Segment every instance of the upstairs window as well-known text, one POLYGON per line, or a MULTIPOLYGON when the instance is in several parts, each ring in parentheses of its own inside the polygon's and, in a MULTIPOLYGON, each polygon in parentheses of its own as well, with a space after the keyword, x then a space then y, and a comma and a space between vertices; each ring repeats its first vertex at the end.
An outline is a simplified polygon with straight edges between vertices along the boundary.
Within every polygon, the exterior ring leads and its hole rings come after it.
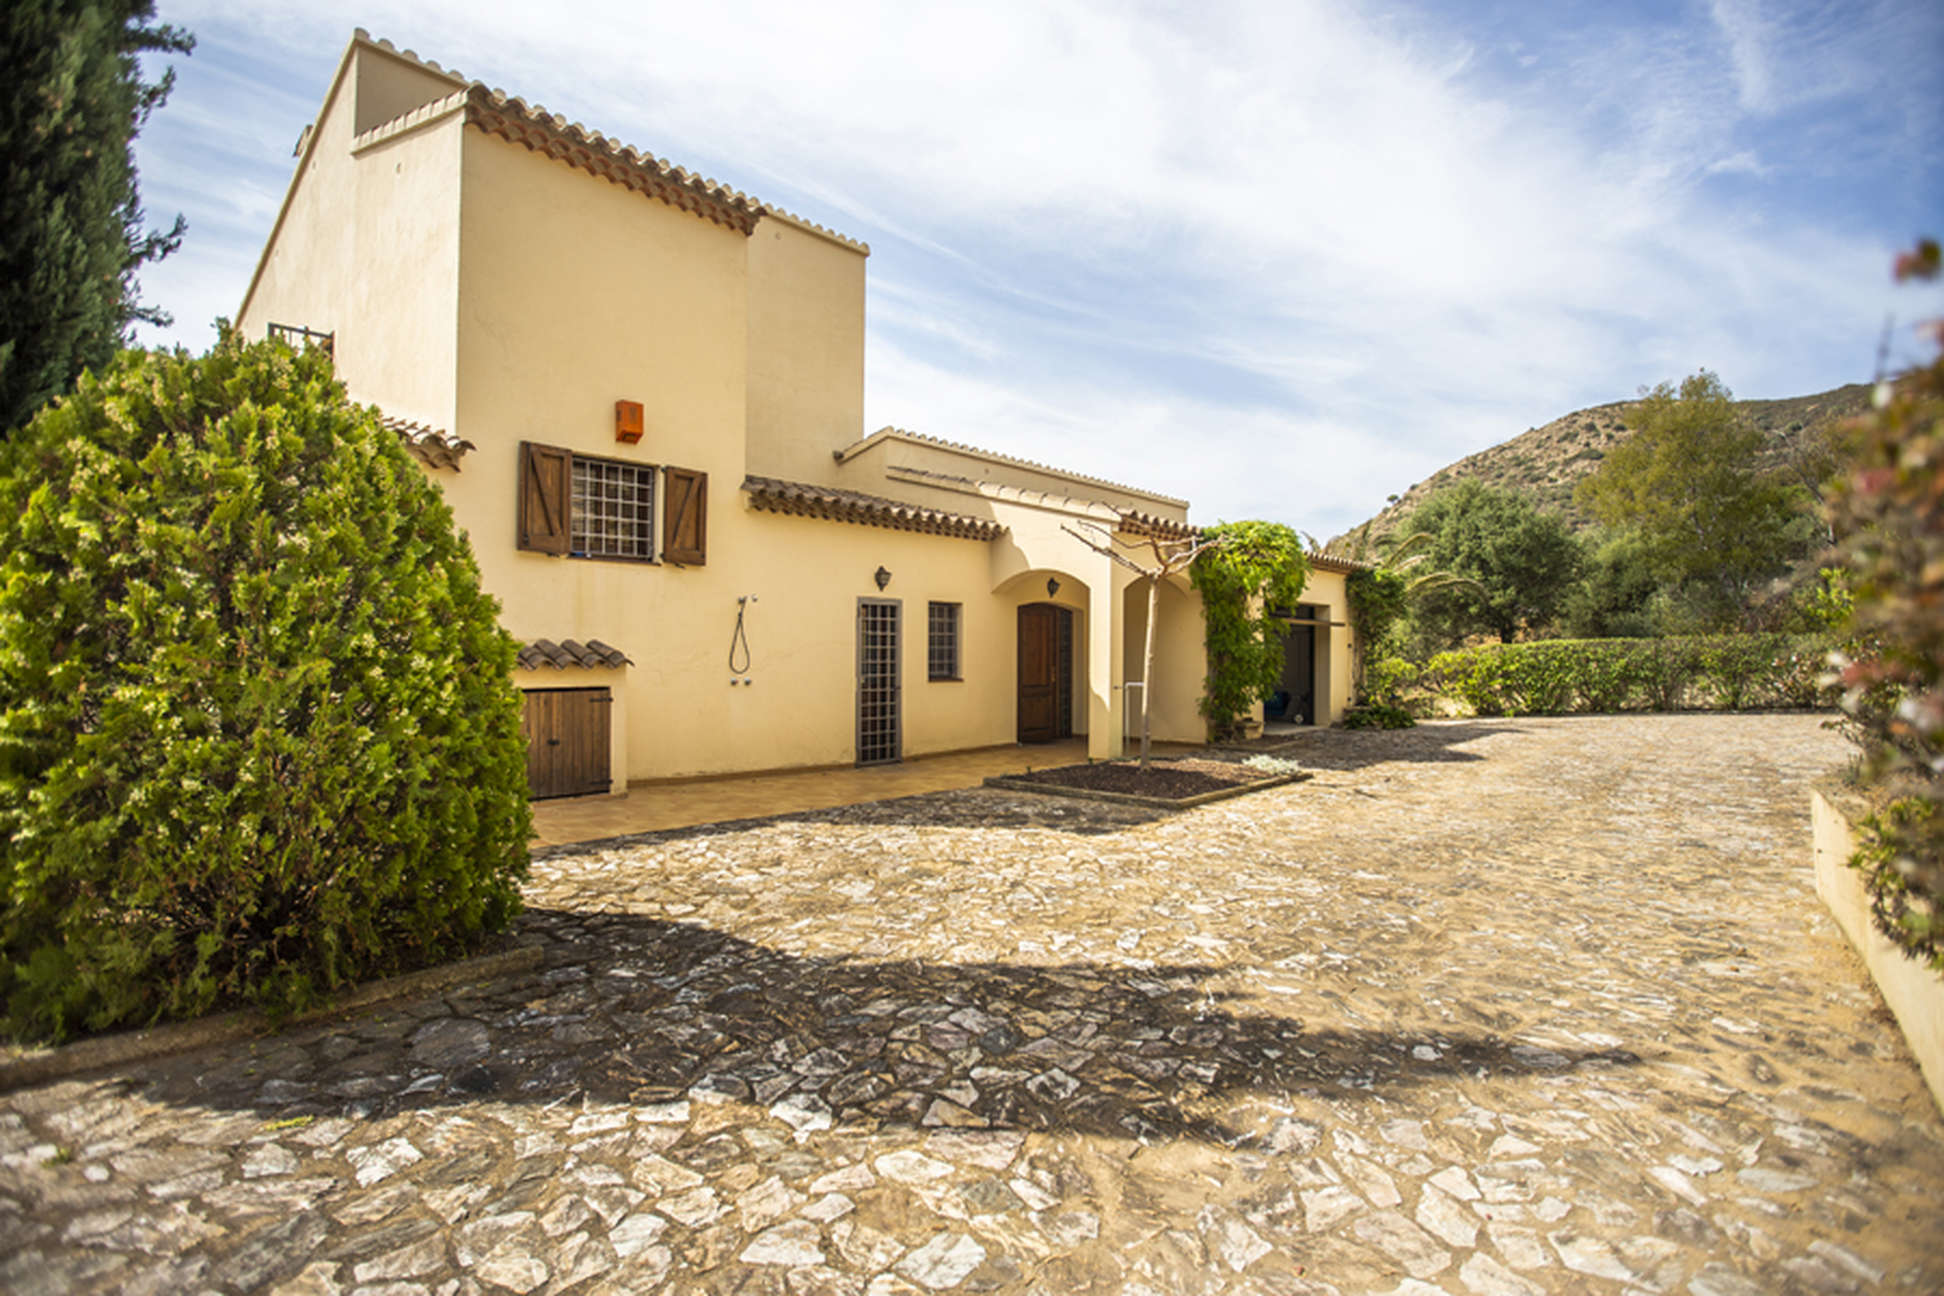
POLYGON ((961 603, 931 602, 928 606, 928 676, 931 681, 954 681, 961 679, 960 645, 961 603))
POLYGON ((706 559, 706 473, 577 454, 563 448, 525 442, 521 447, 517 544, 520 549, 565 556, 622 561, 655 562, 658 501, 665 511, 661 558, 682 565, 702 565, 706 559), (657 499, 657 476, 662 477, 662 499, 657 499))
POLYGON ((574 455, 571 462, 571 492, 570 555, 592 558, 651 561, 655 558, 655 466, 574 455))

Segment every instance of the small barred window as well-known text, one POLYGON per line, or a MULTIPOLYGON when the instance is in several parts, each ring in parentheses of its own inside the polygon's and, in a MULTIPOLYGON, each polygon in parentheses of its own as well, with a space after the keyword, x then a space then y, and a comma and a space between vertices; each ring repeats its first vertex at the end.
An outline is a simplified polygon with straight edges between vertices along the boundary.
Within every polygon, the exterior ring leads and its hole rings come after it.
POLYGON ((575 556, 650 561, 655 557, 655 466, 575 455, 572 460, 572 483, 570 552, 575 556))
POLYGON ((960 680, 960 631, 961 605, 957 603, 931 602, 928 609, 928 672, 930 680, 960 680))

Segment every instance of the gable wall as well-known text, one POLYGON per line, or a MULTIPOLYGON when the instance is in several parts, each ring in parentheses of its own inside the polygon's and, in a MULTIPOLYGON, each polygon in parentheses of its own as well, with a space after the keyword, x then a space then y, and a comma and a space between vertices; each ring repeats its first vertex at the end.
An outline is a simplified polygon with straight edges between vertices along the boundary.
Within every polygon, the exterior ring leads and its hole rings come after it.
POLYGON ((396 60, 360 46, 324 108, 251 291, 238 314, 237 325, 248 339, 261 339, 272 322, 335 332, 336 371, 359 400, 382 400, 387 413, 450 428, 454 419, 459 238, 460 124, 453 115, 352 153, 354 100, 359 76, 373 66, 396 65, 396 60))

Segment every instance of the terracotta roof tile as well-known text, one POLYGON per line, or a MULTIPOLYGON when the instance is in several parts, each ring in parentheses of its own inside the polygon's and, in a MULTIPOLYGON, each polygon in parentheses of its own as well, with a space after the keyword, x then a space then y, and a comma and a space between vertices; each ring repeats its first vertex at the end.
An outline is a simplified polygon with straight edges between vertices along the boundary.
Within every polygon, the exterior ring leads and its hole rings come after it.
POLYGON ((429 467, 460 470, 460 459, 469 451, 476 449, 474 444, 451 433, 425 424, 381 413, 379 417, 382 425, 400 436, 409 451, 429 467))
POLYGON ((751 506, 759 510, 969 539, 990 540, 1002 534, 1005 528, 996 522, 893 499, 842 489, 749 475, 741 486, 749 494, 751 506))
POLYGON ((1332 554, 1311 552, 1305 555, 1313 569, 1342 574, 1349 574, 1357 571, 1373 569, 1374 565, 1368 562, 1332 554))
POLYGON ((652 154, 631 148, 543 108, 476 83, 467 90, 467 124, 704 218, 749 234, 765 211, 764 204, 728 186, 690 172, 652 154))
POLYGON ((570 639, 557 642, 546 639, 537 639, 521 645, 516 660, 521 669, 585 667, 618 667, 634 664, 622 651, 598 640, 591 639, 585 643, 570 639))
POLYGON ((451 110, 463 98, 467 124, 712 221, 750 234, 758 218, 769 215, 868 255, 868 245, 709 178, 703 177, 647 152, 633 148, 560 115, 472 79, 359 29, 353 38, 456 83, 454 95, 423 105, 393 122, 384 123, 361 135, 354 147, 451 110))
POLYGON ((1202 535, 1201 528, 1154 514, 1130 509, 1117 509, 1120 519, 1121 529, 1136 534, 1157 536, 1164 540, 1193 539, 1202 535))

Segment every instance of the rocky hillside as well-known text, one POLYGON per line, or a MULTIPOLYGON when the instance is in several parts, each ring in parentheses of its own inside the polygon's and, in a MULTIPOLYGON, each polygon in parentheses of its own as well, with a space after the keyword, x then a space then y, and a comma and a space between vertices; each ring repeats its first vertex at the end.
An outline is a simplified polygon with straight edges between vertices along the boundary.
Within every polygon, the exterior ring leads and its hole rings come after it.
MULTIPOLYGON (((1575 483, 1595 469, 1609 450, 1630 434, 1628 422, 1637 401, 1623 401, 1576 411, 1449 465, 1411 487, 1371 520, 1371 538, 1381 538, 1432 492, 1466 478, 1475 478, 1490 486, 1521 491, 1543 509, 1564 516, 1577 531, 1591 522, 1572 502, 1575 483)), ((1761 466, 1790 473, 1813 451, 1820 432, 1868 407, 1869 385, 1853 384, 1819 394, 1780 400, 1751 400, 1735 402, 1743 417, 1767 434, 1761 466)), ((1354 528, 1331 544, 1347 543, 1359 528, 1354 528)))

